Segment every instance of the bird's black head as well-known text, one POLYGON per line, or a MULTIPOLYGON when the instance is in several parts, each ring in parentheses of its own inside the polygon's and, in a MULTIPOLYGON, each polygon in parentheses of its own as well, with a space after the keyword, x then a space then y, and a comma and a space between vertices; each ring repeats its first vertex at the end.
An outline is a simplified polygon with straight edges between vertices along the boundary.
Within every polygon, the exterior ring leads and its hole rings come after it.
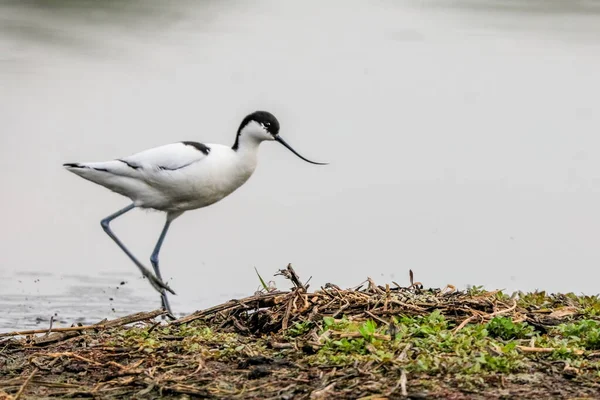
POLYGON ((254 122, 258 124, 264 128, 269 133, 274 136, 279 133, 280 125, 278 121, 274 115, 266 111, 255 111, 244 118, 240 125, 238 132, 238 136, 242 131, 243 129, 251 123, 254 122))
POLYGON ((274 115, 266 111, 255 111, 244 118, 238 130, 235 142, 233 146, 233 150, 239 150, 241 140, 248 140, 252 143, 256 144, 266 140, 274 140, 280 143, 291 151, 300 158, 310 163, 324 165, 324 164, 311 161, 305 158, 298 153, 288 144, 283 140, 279 134, 280 128, 280 124, 274 115))

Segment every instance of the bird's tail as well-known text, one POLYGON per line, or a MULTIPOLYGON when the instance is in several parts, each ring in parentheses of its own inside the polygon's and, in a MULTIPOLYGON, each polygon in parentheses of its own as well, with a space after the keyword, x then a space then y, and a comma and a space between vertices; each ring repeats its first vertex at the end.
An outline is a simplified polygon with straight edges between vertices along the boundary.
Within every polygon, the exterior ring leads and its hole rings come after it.
POLYGON ((116 160, 101 162, 88 162, 84 163, 78 162, 62 164, 67 170, 87 180, 88 180, 131 198, 132 191, 138 185, 146 185, 137 179, 131 179, 137 171, 126 164, 116 160))
POLYGON ((69 171, 88 179, 95 176, 102 180, 107 178, 108 175, 131 177, 137 172, 137 169, 130 164, 120 160, 110 160, 112 161, 96 162, 84 162, 66 163, 62 165, 69 171))
POLYGON ((63 164, 66 169, 77 174, 77 170, 92 170, 104 172, 109 172, 110 164, 114 163, 112 162, 106 162, 84 163, 67 163, 63 164))

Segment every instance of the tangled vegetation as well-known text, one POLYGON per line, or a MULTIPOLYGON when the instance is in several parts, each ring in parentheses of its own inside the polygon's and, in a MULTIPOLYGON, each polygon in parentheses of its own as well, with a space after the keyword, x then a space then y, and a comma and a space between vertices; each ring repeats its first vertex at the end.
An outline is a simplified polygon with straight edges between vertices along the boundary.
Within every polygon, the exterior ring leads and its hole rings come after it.
POLYGON ((13 333, 0 335, 0 399, 88 397, 99 398, 163 398, 297 399, 499 399, 600 398, 600 299, 596 296, 577 296, 573 294, 517 293, 510 296, 498 291, 487 292, 478 287, 462 292, 451 287, 425 290, 416 282, 405 288, 395 285, 378 286, 370 279, 361 287, 345 290, 331 284, 310 293, 291 267, 282 273, 294 284, 290 291, 278 291, 265 285, 262 292, 244 299, 231 301, 168 323, 155 319, 164 314, 162 310, 138 314, 89 326, 53 329, 54 333, 13 333))

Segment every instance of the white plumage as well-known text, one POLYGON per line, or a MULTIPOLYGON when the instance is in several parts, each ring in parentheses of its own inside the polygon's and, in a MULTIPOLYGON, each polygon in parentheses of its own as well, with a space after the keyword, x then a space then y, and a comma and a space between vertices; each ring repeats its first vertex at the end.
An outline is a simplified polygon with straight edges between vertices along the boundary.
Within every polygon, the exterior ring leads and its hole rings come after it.
POLYGON ((222 199, 233 192, 247 181, 256 168, 259 144, 265 140, 278 141, 303 160, 315 164, 323 164, 311 161, 301 156, 279 136, 279 123, 273 115, 264 111, 257 111, 245 117, 237 132, 235 143, 232 147, 218 144, 205 144, 187 141, 165 145, 140 152, 124 158, 102 162, 68 163, 64 165, 69 171, 131 199, 133 203, 102 220, 102 226, 106 232, 131 259, 150 282, 161 294, 163 307, 172 315, 165 291, 173 292, 162 280, 159 269, 158 256, 166 234, 172 221, 186 211, 208 206, 222 199), (141 264, 114 234, 108 225, 111 221, 136 207, 156 209, 167 213, 166 223, 151 257, 151 261, 155 274, 141 264))
POLYGON ((136 207, 149 208, 164 211, 184 211, 208 206, 222 199, 246 182, 255 170, 257 163, 257 151, 237 152, 230 147, 218 144, 206 144, 208 155, 193 145, 180 142, 146 150, 124 158, 103 162, 82 163, 67 167, 71 172, 120 194, 130 198, 136 207))

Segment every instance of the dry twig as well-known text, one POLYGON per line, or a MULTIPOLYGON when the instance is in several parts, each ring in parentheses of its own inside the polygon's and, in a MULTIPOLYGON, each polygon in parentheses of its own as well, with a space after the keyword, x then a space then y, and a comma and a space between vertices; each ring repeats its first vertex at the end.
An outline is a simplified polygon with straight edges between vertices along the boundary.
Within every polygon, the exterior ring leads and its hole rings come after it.
POLYGON ((14 398, 14 400, 19 400, 20 398, 23 394, 25 390, 25 389, 30 382, 34 376, 38 371, 38 370, 39 369, 35 368, 33 370, 27 378, 23 383, 16 394, 14 398))

